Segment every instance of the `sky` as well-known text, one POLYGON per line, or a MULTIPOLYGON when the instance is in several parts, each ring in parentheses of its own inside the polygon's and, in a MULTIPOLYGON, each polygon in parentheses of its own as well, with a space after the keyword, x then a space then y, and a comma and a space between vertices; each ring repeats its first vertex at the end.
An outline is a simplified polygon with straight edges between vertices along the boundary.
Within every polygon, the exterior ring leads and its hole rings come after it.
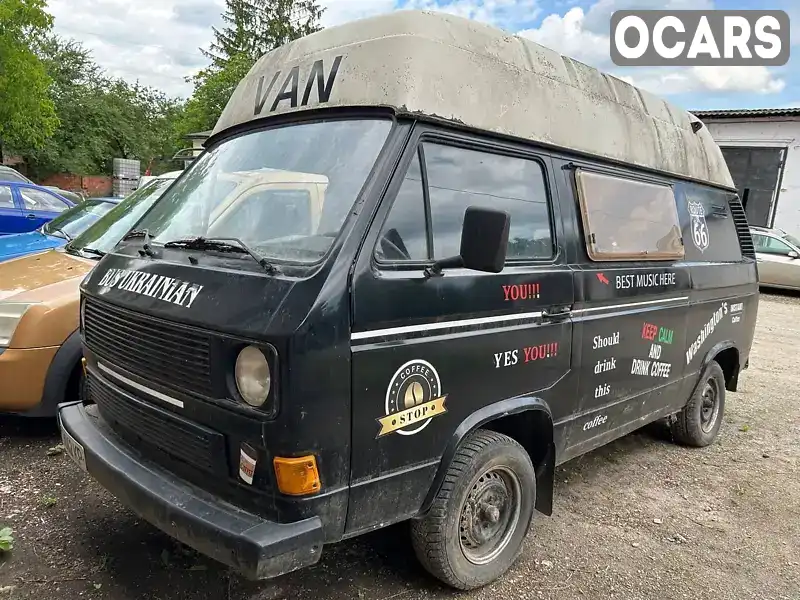
MULTIPOLYGON (((664 97, 689 110, 800 107, 800 0, 655 0, 317 0, 325 9, 321 24, 329 26, 398 9, 409 8, 439 10, 478 20, 523 36, 664 97), (618 68, 611 62, 609 51, 609 19, 614 10, 638 8, 697 9, 745 9, 766 8, 787 10, 792 20, 792 57, 784 67, 618 68)), ((188 97, 193 89, 185 79, 208 64, 199 48, 207 48, 212 38, 212 26, 219 26, 224 0, 50 0, 48 10, 55 18, 56 33, 78 40, 91 50, 96 61, 112 75, 159 88, 171 96, 188 97)))

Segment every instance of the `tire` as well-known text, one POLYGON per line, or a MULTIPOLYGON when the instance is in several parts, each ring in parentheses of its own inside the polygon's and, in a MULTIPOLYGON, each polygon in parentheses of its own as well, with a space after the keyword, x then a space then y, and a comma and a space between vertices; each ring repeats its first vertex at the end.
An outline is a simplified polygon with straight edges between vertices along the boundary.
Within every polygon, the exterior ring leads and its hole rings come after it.
POLYGON ((725 405, 725 379, 721 366, 715 361, 711 361, 703 371, 697 386, 685 407, 676 415, 671 424, 672 435, 675 441, 683 445, 694 447, 705 447, 714 442, 717 437, 722 424, 725 405))
POLYGON ((516 441, 504 435, 486 430, 476 430, 462 441, 449 467, 431 508, 425 516, 411 522, 412 543, 417 557, 426 570, 444 583, 461 590, 475 589, 495 581, 508 570, 517 559, 531 524, 536 498, 536 479, 535 470, 527 453, 516 441), (488 541, 476 538, 481 534, 479 523, 489 529, 488 541), (480 502, 483 508, 478 516, 475 509, 480 502))

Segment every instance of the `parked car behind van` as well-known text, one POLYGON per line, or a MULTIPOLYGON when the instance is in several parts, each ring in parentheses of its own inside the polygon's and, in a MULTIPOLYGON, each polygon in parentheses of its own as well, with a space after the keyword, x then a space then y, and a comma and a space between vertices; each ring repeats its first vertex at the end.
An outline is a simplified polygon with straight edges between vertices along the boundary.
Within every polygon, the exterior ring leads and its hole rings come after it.
POLYGON ((44 187, 26 183, 0 181, 0 236, 4 235, 29 232, 35 230, 76 204, 75 203, 44 187))
POLYGON ((0 237, 0 262, 65 245, 76 236, 80 234, 120 202, 120 198, 93 198, 70 208, 38 229, 27 233, 12 234, 0 237))
POLYGON ((759 282, 761 286, 780 289, 795 290, 800 289, 800 239, 778 228, 772 229, 752 226, 751 230, 758 266, 759 282))
POLYGON ((756 263, 747 221, 721 151, 701 121, 657 97, 523 38, 454 16, 406 10, 325 29, 265 54, 238 85, 200 156, 81 284, 88 401, 60 406, 59 417, 65 447, 75 462, 142 517, 190 546, 255 579, 270 578, 317 562, 328 544, 409 519, 416 556, 433 575, 455 588, 472 589, 498 579, 518 557, 535 512, 552 514, 555 467, 658 419, 668 418, 676 442, 699 448, 713 443, 722 427, 726 397, 748 365, 758 305, 756 263), (235 193, 248 200, 226 204, 236 173, 284 172, 287 180, 243 179, 235 193), (323 194, 282 185, 299 175, 323 194))
MULTIPOLYGON (((0 165, 0 182, 5 181, 26 183, 36 185, 33 181, 18 171, 10 167, 0 165)), ((85 201, 86 197, 81 193, 71 191, 62 189, 55 186, 40 186, 53 191, 76 204, 85 201)))
POLYGON ((106 252, 110 251, 141 215, 147 210, 172 182, 168 177, 153 181, 130 195, 62 248, 53 249, 0 264, 0 412, 13 412, 35 417, 54 416, 58 403, 79 397, 83 388, 83 370, 79 367, 82 354, 79 332, 79 283, 106 252))

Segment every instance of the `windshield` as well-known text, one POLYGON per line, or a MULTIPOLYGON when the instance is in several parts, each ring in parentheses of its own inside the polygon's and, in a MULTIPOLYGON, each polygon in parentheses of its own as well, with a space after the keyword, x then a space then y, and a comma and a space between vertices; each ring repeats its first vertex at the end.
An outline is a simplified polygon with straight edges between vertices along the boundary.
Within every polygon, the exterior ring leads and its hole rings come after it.
POLYGON ((320 122, 292 125, 249 133, 229 140, 213 148, 194 161, 186 174, 144 217, 134 228, 148 231, 154 245, 201 236, 209 238, 238 238, 264 259, 293 262, 312 263, 322 258, 333 244, 374 164, 392 126, 389 120, 332 120, 320 122))
POLYGON ((794 236, 790 234, 786 233, 781 237, 796 247, 800 248, 800 240, 799 240, 794 236))
POLYGON ((98 200, 89 200, 66 211, 54 219, 45 224, 42 228, 42 232, 49 235, 71 239, 82 233, 100 218, 114 208, 115 204, 98 200))
POLYGON ((170 179, 157 179, 136 190, 76 238, 67 246, 67 250, 81 250, 89 248, 105 253, 109 252, 118 244, 120 240, 164 192, 174 180, 170 179))

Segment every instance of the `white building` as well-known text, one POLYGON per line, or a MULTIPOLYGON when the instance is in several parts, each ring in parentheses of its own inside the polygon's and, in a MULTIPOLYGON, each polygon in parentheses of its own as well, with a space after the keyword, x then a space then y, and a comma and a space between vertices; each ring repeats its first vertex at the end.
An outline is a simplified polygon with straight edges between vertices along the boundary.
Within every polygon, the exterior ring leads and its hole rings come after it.
POLYGON ((800 108, 788 109, 693 111, 696 116, 703 121, 722 150, 745 207, 748 219, 751 225, 778 227, 796 235, 800 235, 800 108))

